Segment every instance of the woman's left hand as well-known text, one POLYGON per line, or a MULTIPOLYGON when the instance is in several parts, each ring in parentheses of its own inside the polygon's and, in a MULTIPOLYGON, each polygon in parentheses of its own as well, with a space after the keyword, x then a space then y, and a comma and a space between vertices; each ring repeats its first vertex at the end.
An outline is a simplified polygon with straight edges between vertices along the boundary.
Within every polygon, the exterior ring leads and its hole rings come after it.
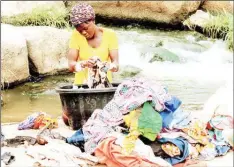
POLYGON ((109 66, 109 70, 113 72, 117 72, 118 70, 118 65, 114 63, 110 63, 109 66))

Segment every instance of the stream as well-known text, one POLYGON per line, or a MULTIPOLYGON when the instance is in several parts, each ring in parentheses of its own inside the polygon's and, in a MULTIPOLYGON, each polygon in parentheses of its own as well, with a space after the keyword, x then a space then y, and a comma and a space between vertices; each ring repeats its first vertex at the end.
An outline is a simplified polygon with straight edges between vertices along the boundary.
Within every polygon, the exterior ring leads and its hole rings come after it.
MULTIPOLYGON (((201 110, 206 101, 217 89, 228 81, 233 81, 233 53, 227 50, 224 42, 220 40, 215 40, 207 38, 200 34, 190 31, 173 31, 151 30, 142 29, 134 27, 122 28, 111 27, 118 33, 119 45, 120 65, 130 65, 141 69, 140 76, 146 76, 150 79, 166 85, 170 93, 182 100, 182 106, 184 110, 194 111, 201 110), (172 55, 167 61, 157 61, 163 57, 157 57, 156 53, 160 49, 160 55, 172 55), (157 60, 153 62, 155 55, 157 60)), ((1 91, 5 103, 2 107, 1 114, 2 123, 11 122, 18 122, 23 120, 32 113, 38 111, 43 111, 55 117, 61 116, 62 110, 59 94, 55 93, 55 88, 61 85, 72 83, 74 74, 65 75, 45 77, 42 81, 35 83, 26 83, 11 89, 1 91)))

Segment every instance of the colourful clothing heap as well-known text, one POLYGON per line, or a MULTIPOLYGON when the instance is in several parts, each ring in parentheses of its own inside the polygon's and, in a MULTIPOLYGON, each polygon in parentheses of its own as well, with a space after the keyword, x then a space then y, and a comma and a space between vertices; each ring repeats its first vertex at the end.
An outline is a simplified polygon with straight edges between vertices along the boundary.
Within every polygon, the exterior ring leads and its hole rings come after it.
POLYGON ((149 103, 150 102, 145 102, 142 109, 141 110, 139 109, 132 111, 128 115, 124 116, 124 120, 127 126, 130 127, 129 132, 130 132, 125 138, 123 148, 123 153, 128 154, 130 154, 134 148, 135 147, 135 143, 139 136, 140 135, 141 135, 147 138, 152 141, 155 141, 157 134, 161 131, 162 125, 162 121, 161 117, 158 112, 155 111, 149 103))
POLYGON ((52 119, 50 116, 43 112, 38 112, 34 113, 30 115, 22 122, 18 125, 18 130, 35 129, 39 129, 43 127, 48 125, 48 128, 57 128, 58 126, 57 120, 56 119, 52 119))
MULTIPOLYGON (((98 143, 102 141, 105 137, 109 133, 114 131, 114 127, 123 123, 123 114, 126 114, 142 106, 145 102, 150 101, 153 109, 159 112, 165 110, 164 102, 170 100, 170 95, 165 91, 165 87, 161 86, 162 85, 153 84, 148 80, 141 78, 136 79, 132 78, 133 79, 128 79, 122 82, 118 87, 116 91, 112 100, 101 110, 95 110, 91 116, 82 128, 85 140, 85 151, 89 153, 93 153, 98 143)), ((142 125, 139 126, 142 127, 142 125)))

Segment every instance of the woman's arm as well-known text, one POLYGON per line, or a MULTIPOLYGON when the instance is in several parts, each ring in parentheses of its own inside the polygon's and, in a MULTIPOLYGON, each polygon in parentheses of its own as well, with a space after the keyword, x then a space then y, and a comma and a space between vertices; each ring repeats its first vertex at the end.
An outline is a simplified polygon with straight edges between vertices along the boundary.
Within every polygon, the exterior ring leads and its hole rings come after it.
POLYGON ((109 70, 113 72, 117 72, 119 69, 119 60, 118 45, 118 41, 116 33, 114 31, 110 31, 109 40, 110 41, 109 46, 109 56, 111 60, 111 64, 110 65, 109 70))
POLYGON ((110 50, 109 53, 110 58, 112 63, 110 65, 110 71, 115 72, 117 72, 119 69, 119 60, 118 49, 113 49, 115 50, 110 50))
POLYGON ((75 49, 69 49, 68 56, 67 54, 68 62, 68 66, 70 71, 73 72, 75 71, 75 67, 77 63, 77 61, 79 57, 79 50, 75 49))
POLYGON ((94 63, 92 60, 82 61, 77 62, 77 61, 79 57, 79 50, 75 49, 70 49, 68 53, 68 62, 69 70, 72 72, 76 72, 74 71, 78 72, 82 70, 82 68, 83 68, 87 67, 92 68, 94 63))

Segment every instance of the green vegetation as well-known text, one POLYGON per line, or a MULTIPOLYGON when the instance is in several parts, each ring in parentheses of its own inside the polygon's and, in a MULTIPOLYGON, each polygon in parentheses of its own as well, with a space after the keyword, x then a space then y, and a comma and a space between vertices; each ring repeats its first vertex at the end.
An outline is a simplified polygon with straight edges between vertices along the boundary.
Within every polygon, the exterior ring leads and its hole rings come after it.
MULTIPOLYGON (((227 43, 228 49, 232 50, 232 51, 234 50, 233 41, 233 14, 232 14, 225 11, 217 13, 211 12, 213 13, 208 12, 209 16, 210 19, 208 19, 201 25, 199 26, 201 27, 204 34, 212 38, 220 38, 226 41, 227 43)), ((192 30, 195 30, 197 25, 195 25, 192 23, 191 23, 189 19, 188 19, 184 21, 183 24, 192 30)))
POLYGON ((234 49, 233 42, 233 14, 225 12, 214 15, 216 16, 211 16, 211 14, 210 13, 211 18, 204 25, 204 31, 206 34, 207 32, 209 36, 213 38, 221 38, 228 42, 227 43, 229 49, 232 50, 234 49))
POLYGON ((36 8, 29 13, 25 13, 14 16, 8 17, 2 17, 2 23, 11 24, 17 26, 48 26, 60 28, 64 28, 64 27, 68 28, 69 26, 68 17, 69 15, 67 10, 66 8, 50 7, 42 6, 36 8))

